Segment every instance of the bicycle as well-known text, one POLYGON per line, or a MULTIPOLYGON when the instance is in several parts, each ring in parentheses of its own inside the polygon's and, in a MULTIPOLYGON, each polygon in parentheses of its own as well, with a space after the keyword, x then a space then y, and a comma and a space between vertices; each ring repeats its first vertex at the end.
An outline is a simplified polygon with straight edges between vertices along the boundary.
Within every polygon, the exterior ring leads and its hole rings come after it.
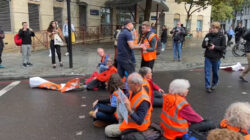
POLYGON ((236 57, 242 57, 246 56, 245 50, 245 46, 246 42, 244 39, 240 39, 240 41, 236 44, 233 46, 232 51, 233 55, 236 57))

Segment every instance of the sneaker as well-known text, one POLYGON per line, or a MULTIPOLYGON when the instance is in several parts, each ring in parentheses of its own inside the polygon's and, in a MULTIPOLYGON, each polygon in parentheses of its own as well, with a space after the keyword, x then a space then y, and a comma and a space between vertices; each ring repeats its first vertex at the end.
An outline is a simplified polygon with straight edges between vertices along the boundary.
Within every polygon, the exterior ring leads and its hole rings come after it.
POLYGON ((61 67, 63 67, 63 63, 61 61, 60 66, 61 67))
POLYGON ((163 52, 166 50, 164 49, 160 50, 163 52))
POLYGON ((67 52, 66 51, 65 56, 68 56, 70 54, 67 52))
POLYGON ((0 64, 0 68, 6 68, 4 66, 0 64))
POLYGON ((27 66, 33 66, 33 64, 31 63, 27 63, 27 66))
POLYGON ((239 77, 242 82, 247 83, 249 82, 243 77, 241 76, 239 77))
POLYGON ((25 63, 22 64, 24 65, 22 66, 27 67, 27 64, 25 63))
POLYGON ((56 67, 56 65, 51 66, 53 67, 54 70, 56 67))
POLYGON ((206 92, 208 93, 212 93, 212 90, 210 88, 206 88, 206 92))
POLYGON ((211 88, 212 91, 216 89, 217 86, 215 85, 214 84, 211 88))
POLYGON ((96 127, 105 127, 110 124, 107 122, 102 121, 98 120, 97 120, 93 122, 93 125, 96 127))

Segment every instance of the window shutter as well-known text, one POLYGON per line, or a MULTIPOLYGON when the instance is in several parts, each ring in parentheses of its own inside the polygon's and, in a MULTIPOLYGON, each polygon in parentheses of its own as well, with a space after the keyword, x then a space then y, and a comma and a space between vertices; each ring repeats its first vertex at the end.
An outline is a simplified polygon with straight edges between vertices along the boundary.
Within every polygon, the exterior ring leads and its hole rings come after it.
POLYGON ((0 26, 2 26, 2 30, 9 32, 11 31, 11 26, 10 11, 10 4, 9 0, 0 0, 0 26))
POLYGON ((54 13, 54 20, 57 21, 58 21, 59 27, 62 29, 63 22, 62 17, 62 8, 58 7, 54 7, 53 9, 54 13))
POLYGON ((40 23, 39 16, 40 18, 39 11, 39 5, 35 4, 33 4, 29 3, 28 6, 29 20, 29 24, 30 28, 31 28, 36 31, 39 31, 40 29, 40 23))

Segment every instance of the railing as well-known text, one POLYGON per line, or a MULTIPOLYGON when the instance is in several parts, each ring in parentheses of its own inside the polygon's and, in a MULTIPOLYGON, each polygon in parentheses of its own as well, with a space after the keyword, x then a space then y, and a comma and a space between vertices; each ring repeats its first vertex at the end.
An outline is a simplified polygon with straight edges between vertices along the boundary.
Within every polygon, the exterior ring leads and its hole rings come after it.
MULTIPOLYGON (((103 25, 99 26, 89 26, 75 27, 76 33, 75 31, 76 38, 76 42, 79 43, 84 43, 94 41, 109 40, 111 40, 113 37, 114 32, 115 28, 115 25, 103 25)), ((48 34, 47 36, 46 30, 41 30, 43 31, 35 31, 36 36, 37 37, 33 38, 33 44, 32 42, 33 48, 33 49, 37 48, 39 45, 39 47, 44 46, 44 47, 49 45, 48 34)))

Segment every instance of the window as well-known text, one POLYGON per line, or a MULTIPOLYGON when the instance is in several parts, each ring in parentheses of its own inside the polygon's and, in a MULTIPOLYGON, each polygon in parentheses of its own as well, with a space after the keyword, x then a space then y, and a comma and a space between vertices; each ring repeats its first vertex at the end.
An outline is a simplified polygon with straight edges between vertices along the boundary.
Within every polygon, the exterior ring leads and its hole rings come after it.
MULTIPOLYGON (((125 19, 129 19, 134 20, 134 18, 135 17, 131 16, 135 14, 135 11, 130 11, 127 9, 126 9, 121 8, 117 9, 117 24, 122 25, 125 19)), ((144 19, 144 17, 145 16, 141 15, 139 17, 139 23, 142 23, 144 19)))
POLYGON ((10 33, 11 29, 11 25, 10 12, 10 4, 9 0, 1 0, 0 3, 0 27, 1 25, 3 30, 8 32, 9 31, 10 33))
POLYGON ((40 29, 40 21, 39 16, 40 18, 39 11, 39 5, 35 4, 30 4, 29 2, 28 7, 29 23, 30 28, 31 28, 36 31, 39 31, 40 29))
POLYGON ((62 28, 63 24, 62 13, 62 8, 58 7, 54 7, 53 9, 54 15, 54 20, 58 22, 60 28, 62 28))
POLYGON ((174 16, 174 27, 176 27, 178 22, 180 21, 180 14, 177 14, 177 12, 174 16))
POLYGON ((109 8, 101 8, 101 24, 111 24, 111 9, 109 8))
POLYGON ((197 20, 197 32, 202 32, 203 25, 203 21, 201 20, 197 20))

